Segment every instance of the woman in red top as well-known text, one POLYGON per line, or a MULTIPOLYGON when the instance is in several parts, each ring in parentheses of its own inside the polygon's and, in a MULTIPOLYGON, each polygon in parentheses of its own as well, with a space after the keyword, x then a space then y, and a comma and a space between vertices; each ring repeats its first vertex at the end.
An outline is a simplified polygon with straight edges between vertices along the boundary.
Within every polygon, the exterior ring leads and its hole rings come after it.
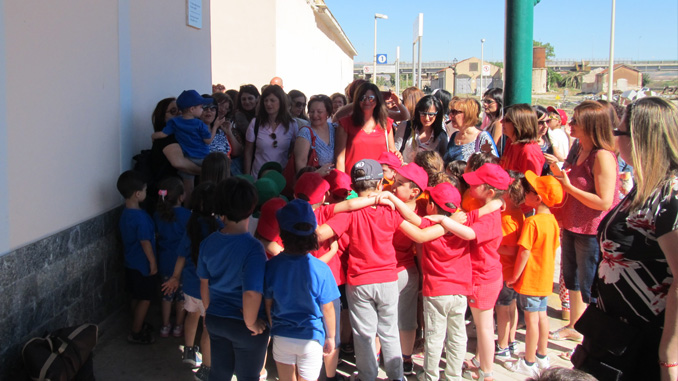
POLYGON ((506 170, 512 170, 523 173, 530 169, 538 175, 541 175, 545 159, 537 140, 538 130, 537 115, 529 104, 518 104, 509 107, 502 121, 503 131, 508 138, 507 144, 503 155, 499 164, 506 170))
POLYGON ((363 159, 377 159, 384 152, 390 151, 399 155, 395 148, 392 126, 393 122, 388 116, 383 98, 377 86, 370 83, 364 83, 357 90, 354 98, 352 115, 344 117, 339 120, 340 128, 336 132, 335 143, 336 169, 350 174, 352 166, 357 162, 363 159))

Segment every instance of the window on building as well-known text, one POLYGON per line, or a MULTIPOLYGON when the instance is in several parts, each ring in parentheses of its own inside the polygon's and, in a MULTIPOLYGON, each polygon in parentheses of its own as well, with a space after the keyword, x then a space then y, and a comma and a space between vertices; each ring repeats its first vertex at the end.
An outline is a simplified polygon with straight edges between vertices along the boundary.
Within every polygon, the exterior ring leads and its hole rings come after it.
POLYGON ((473 63, 469 63, 469 70, 470 72, 474 72, 479 71, 479 63, 475 62, 471 62, 473 63))

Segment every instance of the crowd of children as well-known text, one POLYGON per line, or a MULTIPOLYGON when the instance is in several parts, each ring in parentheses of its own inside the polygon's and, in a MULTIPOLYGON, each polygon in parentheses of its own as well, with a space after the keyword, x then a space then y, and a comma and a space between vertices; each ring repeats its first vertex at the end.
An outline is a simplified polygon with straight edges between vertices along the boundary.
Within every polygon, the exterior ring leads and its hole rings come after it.
MULTIPOLYGON (((220 160, 204 160, 203 150, 214 135, 201 124, 185 129, 182 123, 170 123, 164 134, 174 133, 183 149, 186 144, 200 147, 190 159, 203 164, 203 176, 184 209, 186 176, 165 179, 158 184, 158 202, 152 217, 142 209, 148 185, 140 172, 125 171, 116 184, 126 203, 119 223, 125 251, 126 285, 132 296, 133 321, 128 341, 147 345, 155 341, 145 317, 158 285, 162 284, 160 337, 185 336, 183 362, 198 367, 196 379, 229 380, 235 374, 242 380, 256 380, 265 374, 266 351, 270 343, 280 380, 317 380, 324 366, 325 380, 336 381, 340 349, 352 340, 359 380, 376 380, 380 361, 389 379, 398 380, 415 373, 412 360, 418 329, 424 334, 424 380, 438 380, 441 370, 439 364, 443 349, 446 359, 443 377, 453 380, 464 378, 490 380, 495 359, 503 362, 507 369, 533 377, 550 367, 547 350, 549 330, 545 298, 552 293, 556 251, 559 246, 559 228, 550 208, 563 202, 563 187, 554 177, 503 170, 493 154, 477 152, 466 162, 452 162, 445 168, 437 151, 420 151, 407 166, 394 152, 384 152, 378 160, 360 159, 347 174, 333 169, 326 176, 310 168, 298 172, 291 197, 281 195, 287 183, 279 162, 262 164, 257 180, 249 175, 228 176, 228 169, 208 170, 220 160), (477 355, 465 362, 467 308, 471 312, 477 335, 477 355), (517 307, 524 311, 526 330, 524 357, 517 357, 515 335, 518 320, 517 307), (195 344, 201 316, 204 320, 199 346, 195 344), (173 303, 177 309, 174 327, 169 323, 173 303), (497 317, 497 339, 494 343, 494 313, 497 317)), ((205 99, 190 90, 176 100, 188 121, 198 116, 205 99)))

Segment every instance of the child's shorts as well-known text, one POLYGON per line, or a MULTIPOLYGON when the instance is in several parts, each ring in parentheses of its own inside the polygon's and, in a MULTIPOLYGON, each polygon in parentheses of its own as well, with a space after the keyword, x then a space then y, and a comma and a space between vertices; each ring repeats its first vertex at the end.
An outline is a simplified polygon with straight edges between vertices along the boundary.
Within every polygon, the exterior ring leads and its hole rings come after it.
POLYGON ((155 300, 157 296, 158 283, 157 280, 157 275, 144 276, 140 271, 125 267, 125 277, 126 291, 131 294, 133 300, 155 300))
MULTIPOLYGON (((162 299, 163 301, 170 302, 180 302, 184 301, 184 295, 181 281, 178 287, 174 292, 169 294, 164 294, 163 292, 162 299)), ((167 276, 163 275, 162 278, 162 283, 163 283, 167 282, 170 278, 170 276, 167 276)))
POLYGON ((482 310, 488 310, 493 308, 497 301, 500 292, 503 286, 503 282, 501 278, 491 283, 479 284, 474 284, 472 287, 472 293, 468 298, 468 306, 482 310))
POLYGON ((518 304, 523 311, 530 312, 543 312, 547 311, 547 296, 530 296, 518 294, 518 304))
POLYGON ((291 365, 295 364, 300 377, 306 380, 317 380, 323 364, 323 346, 317 340, 306 340, 277 336, 273 336, 273 357, 276 362, 291 365))
POLYGON ((418 326, 417 321, 417 306, 419 286, 419 273, 415 265, 408 269, 401 270, 398 274, 399 300, 398 298, 398 328, 403 331, 416 330, 418 326))
MULTIPOLYGON (((180 171, 179 170, 178 174, 182 179, 187 180, 192 180, 196 177, 194 175, 186 172, 180 171)), ((188 160, 199 166, 202 166, 202 161, 203 163, 204 158, 187 157, 188 160)))
POLYGON ((343 310, 347 310, 348 308, 348 304, 346 294, 346 284, 343 284, 338 286, 338 288, 340 292, 340 299, 341 309, 343 310))
POLYGON ((182 294, 184 295, 184 310, 191 313, 200 312, 200 315, 204 317, 205 315, 205 310, 204 305, 201 299, 196 298, 186 294, 182 294))
POLYGON ((517 299, 518 294, 514 289, 507 286, 505 282, 503 282, 503 287, 500 292, 497 301, 496 306, 510 306, 513 301, 517 299))

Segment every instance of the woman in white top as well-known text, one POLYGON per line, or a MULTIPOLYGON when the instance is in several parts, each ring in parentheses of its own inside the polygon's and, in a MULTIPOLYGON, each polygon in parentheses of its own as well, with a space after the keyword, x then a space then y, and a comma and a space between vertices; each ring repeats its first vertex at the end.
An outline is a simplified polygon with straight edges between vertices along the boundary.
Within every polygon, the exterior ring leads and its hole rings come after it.
POLYGON ((288 95, 278 86, 268 86, 263 92, 257 109, 256 116, 249 124, 246 134, 246 141, 244 154, 243 173, 258 177, 258 171, 265 162, 278 162, 285 168, 290 153, 293 149, 298 130, 298 126, 289 112, 288 95))
POLYGON ((426 95, 417 102, 412 120, 412 125, 411 136, 405 136, 403 142, 403 149, 402 153, 404 162, 409 163, 413 161, 417 153, 423 151, 436 151, 442 156, 445 154, 448 141, 447 135, 443 128, 443 121, 444 117, 442 104, 437 98, 431 95, 426 95))

